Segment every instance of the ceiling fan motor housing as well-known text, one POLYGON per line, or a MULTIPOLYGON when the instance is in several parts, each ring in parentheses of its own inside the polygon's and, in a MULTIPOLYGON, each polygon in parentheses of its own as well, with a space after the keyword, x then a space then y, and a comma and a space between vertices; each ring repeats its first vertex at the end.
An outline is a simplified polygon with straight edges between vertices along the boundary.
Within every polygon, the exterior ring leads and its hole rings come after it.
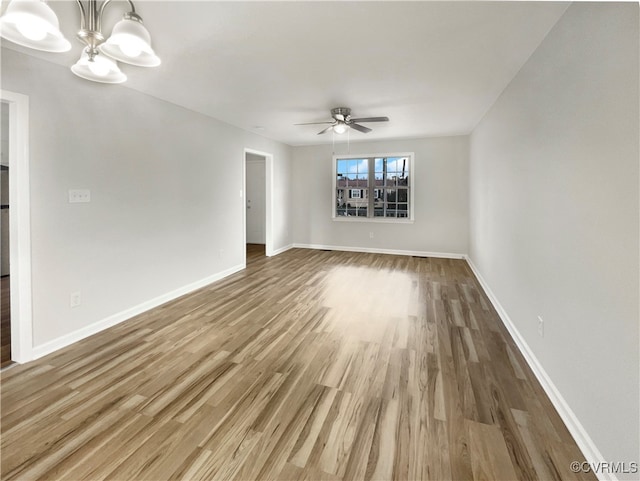
POLYGON ((333 108, 331 111, 332 117, 333 117, 339 120, 346 120, 348 116, 350 116, 351 108, 339 107, 337 108, 333 108), (339 119, 338 116, 342 116, 342 119, 339 119))

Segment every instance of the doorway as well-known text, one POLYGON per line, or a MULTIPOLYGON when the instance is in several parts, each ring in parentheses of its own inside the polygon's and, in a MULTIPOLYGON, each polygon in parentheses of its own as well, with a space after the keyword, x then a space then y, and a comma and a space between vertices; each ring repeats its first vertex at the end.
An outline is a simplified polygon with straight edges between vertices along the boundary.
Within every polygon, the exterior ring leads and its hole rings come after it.
POLYGON ((3 354, 2 362, 3 367, 12 361, 22 363, 33 359, 32 323, 30 208, 28 132, 29 126, 29 100, 26 95, 0 90, 0 102, 2 110, 2 127, 0 131, 2 142, 2 191, 0 195, 3 208, 1 233, 2 249, 2 349, 4 354, 8 353, 10 360, 6 362, 3 354), (7 331, 9 340, 4 338, 7 331), (5 324, 5 314, 8 318, 5 324))
POLYGON ((272 161, 272 154, 246 149, 244 155, 244 177, 245 207, 244 218, 245 262, 272 255, 271 223, 272 161))
POLYGON ((246 153, 246 244, 259 244, 264 245, 266 242, 266 217, 265 219, 266 207, 265 158, 256 154, 246 153))

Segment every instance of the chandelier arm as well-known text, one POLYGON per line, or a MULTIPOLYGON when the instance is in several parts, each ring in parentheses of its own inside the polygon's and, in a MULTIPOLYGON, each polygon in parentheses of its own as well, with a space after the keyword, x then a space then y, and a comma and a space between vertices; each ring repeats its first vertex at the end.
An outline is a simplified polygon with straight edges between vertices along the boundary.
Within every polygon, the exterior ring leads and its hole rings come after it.
POLYGON ((83 31, 86 27, 86 12, 84 6, 80 0, 76 0, 76 2, 80 10, 81 16, 81 28, 83 31))
MULTIPOLYGON (((105 8, 112 0, 105 0, 102 4, 99 10, 99 12, 97 16, 97 25, 98 31, 101 31, 101 23, 103 15, 105 8)), ((135 8, 134 4, 132 0, 124 0, 122 1, 126 1, 129 5, 131 9, 131 13, 135 14, 135 8)))

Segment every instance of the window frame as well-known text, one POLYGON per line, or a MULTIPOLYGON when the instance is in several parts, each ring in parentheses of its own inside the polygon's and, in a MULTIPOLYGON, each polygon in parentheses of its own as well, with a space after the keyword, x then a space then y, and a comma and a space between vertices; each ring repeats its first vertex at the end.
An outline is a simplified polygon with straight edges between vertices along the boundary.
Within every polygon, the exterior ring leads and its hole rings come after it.
MULTIPOLYGON (((414 193, 415 189, 414 180, 414 172, 415 156, 413 152, 392 152, 390 153, 358 154, 334 154, 332 157, 332 178, 331 215, 333 221, 343 222, 395 223, 393 224, 414 223, 415 211, 414 193), (370 159, 370 165, 375 165, 375 158, 394 158, 397 157, 407 157, 409 161, 408 178, 408 213, 407 217, 375 217, 375 209, 370 207, 367 211, 367 217, 361 216, 338 216, 336 203, 337 195, 337 188, 338 160, 366 159, 370 159), (369 218, 369 212, 372 214, 369 218)), ((363 190, 361 199, 368 199, 370 205, 375 203, 375 191, 380 189, 375 184, 375 169, 368 168, 368 184, 366 188, 360 188, 363 190)), ((351 188, 346 188, 344 194, 350 193, 351 188)))

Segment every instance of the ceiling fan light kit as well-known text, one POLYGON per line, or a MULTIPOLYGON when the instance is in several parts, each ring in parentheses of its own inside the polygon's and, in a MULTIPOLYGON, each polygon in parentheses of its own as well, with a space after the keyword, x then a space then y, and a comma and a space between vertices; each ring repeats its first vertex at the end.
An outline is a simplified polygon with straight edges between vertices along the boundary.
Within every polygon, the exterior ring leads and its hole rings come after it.
MULTIPOLYGON (((136 12, 132 0, 126 0, 131 10, 114 26, 111 37, 106 40, 102 33, 102 20, 105 7, 113 0, 104 0, 99 6, 96 0, 76 0, 81 16, 81 26, 76 37, 87 46, 81 52, 79 61, 70 68, 75 75, 88 80, 104 83, 121 83, 126 81, 126 75, 120 70, 115 60, 137 66, 152 67, 160 65, 161 61, 151 47, 151 38, 140 17, 136 12)), ((19 45, 47 52, 64 52, 71 50, 71 45, 60 32, 58 19, 55 13, 43 0, 11 0, 4 14, 0 19, 0 36, 19 45)))
POLYGON ((351 118, 351 109, 344 107, 339 107, 331 109, 331 114, 333 121, 322 122, 300 123, 294 125, 308 125, 331 124, 317 134, 320 135, 332 130, 335 134, 342 134, 346 132, 350 129, 353 129, 363 133, 371 132, 372 129, 359 124, 359 122, 384 122, 389 121, 389 117, 378 117, 356 118, 351 118))
POLYGON ((345 123, 341 122, 339 122, 334 126, 332 127, 334 132, 338 134, 342 134, 346 132, 348 128, 348 127, 345 123))

